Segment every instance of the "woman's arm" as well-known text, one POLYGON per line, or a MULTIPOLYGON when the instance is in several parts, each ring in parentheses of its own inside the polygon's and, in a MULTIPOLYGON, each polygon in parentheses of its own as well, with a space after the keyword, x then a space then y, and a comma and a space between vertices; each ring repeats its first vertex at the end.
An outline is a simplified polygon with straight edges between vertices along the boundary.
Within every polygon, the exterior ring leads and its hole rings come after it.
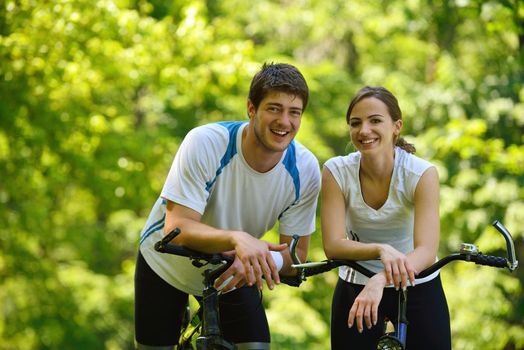
POLYGON ((415 190, 414 233, 414 250, 408 254, 408 259, 413 266, 417 271, 421 271, 435 262, 439 245, 440 229, 439 200, 439 182, 438 173, 435 167, 428 168, 420 179, 415 190))
POLYGON ((346 234, 346 203, 342 192, 334 177, 327 167, 324 167, 322 174, 321 199, 321 226, 324 250, 327 257, 331 259, 369 260, 378 258, 380 255, 380 248, 378 244, 369 244, 348 240, 346 234))
MULTIPOLYGON (((439 220, 439 187, 438 174, 435 168, 431 167, 423 174, 418 183, 415 193, 414 250, 406 255, 406 266, 410 266, 417 271, 421 271, 425 268, 434 263, 437 254, 440 228, 439 220)), ((351 327, 356 324, 358 331, 362 332, 365 326, 369 328, 376 324, 378 317, 378 306, 382 297, 383 289, 388 282, 385 277, 386 271, 377 274, 369 280, 365 287, 355 300, 350 310, 348 317, 348 326, 351 327)), ((397 280, 401 279, 401 286, 404 288, 407 284, 407 279, 411 279, 411 284, 414 285, 414 281, 408 270, 405 272, 393 269, 393 278, 395 281, 395 286, 398 288, 397 280)))
POLYGON ((384 275, 386 284, 394 284, 396 288, 406 287, 408 278, 414 284, 416 270, 408 259, 406 255, 400 252, 388 244, 364 243, 348 240, 346 236, 346 204, 341 189, 330 171, 325 167, 322 174, 321 207, 321 219, 323 242, 325 253, 328 258, 333 258, 357 260, 370 260, 379 258, 384 266, 384 275))

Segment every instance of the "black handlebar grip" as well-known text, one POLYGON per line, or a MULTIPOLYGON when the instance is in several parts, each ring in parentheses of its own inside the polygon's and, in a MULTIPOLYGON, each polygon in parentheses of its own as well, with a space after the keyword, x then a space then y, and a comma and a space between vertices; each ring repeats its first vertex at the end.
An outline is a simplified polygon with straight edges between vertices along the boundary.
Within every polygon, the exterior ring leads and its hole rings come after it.
POLYGON ((234 262, 234 256, 226 256, 218 253, 212 254, 198 252, 183 246, 176 245, 168 243, 164 244, 160 241, 155 244, 155 250, 159 252, 164 253, 186 257, 195 260, 200 260, 205 261, 212 264, 219 264, 224 261, 225 261, 228 267, 234 262))
POLYGON ((280 276, 280 282, 293 287, 298 287, 301 285, 302 281, 302 279, 298 276, 280 276))
POLYGON ((304 277, 308 277, 327 272, 341 265, 335 261, 328 261, 326 264, 318 266, 304 268, 304 277))
POLYGON ((508 262, 506 258, 479 254, 475 256, 472 256, 472 259, 476 264, 488 266, 502 268, 508 267, 508 262))
POLYGON ((162 244, 161 242, 157 242, 155 245, 155 250, 159 251, 159 252, 182 256, 187 257, 192 257, 198 254, 182 246, 175 245, 171 244, 162 244))

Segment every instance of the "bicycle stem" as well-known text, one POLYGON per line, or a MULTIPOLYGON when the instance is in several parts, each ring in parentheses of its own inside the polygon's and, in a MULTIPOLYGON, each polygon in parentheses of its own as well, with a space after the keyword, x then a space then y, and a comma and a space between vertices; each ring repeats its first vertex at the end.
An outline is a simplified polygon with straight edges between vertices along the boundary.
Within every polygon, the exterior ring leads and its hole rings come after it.
POLYGON ((408 293, 407 290, 399 290, 399 304, 398 317, 396 333, 398 339, 399 339, 403 346, 405 346, 407 337, 407 328, 408 324, 407 315, 407 297, 408 293))

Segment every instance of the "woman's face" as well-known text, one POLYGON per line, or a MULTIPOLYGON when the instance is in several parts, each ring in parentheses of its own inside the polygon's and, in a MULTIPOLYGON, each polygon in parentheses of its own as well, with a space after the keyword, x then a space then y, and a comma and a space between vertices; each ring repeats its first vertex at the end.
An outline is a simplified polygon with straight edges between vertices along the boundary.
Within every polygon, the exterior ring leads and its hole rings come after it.
POLYGON ((393 121, 389 113, 387 106, 380 100, 374 97, 367 97, 356 103, 352 111, 349 119, 350 133, 351 140, 355 147, 362 153, 377 152, 386 151, 390 152, 402 127, 402 120, 393 121))

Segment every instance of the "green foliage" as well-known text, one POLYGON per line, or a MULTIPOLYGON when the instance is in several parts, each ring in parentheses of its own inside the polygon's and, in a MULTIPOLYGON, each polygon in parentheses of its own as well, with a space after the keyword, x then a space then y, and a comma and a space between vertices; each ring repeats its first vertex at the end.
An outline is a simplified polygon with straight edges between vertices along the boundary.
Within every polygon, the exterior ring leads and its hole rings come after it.
MULTIPOLYGON (((344 117, 350 96, 363 85, 384 85, 396 93, 405 116, 404 135, 417 146, 418 154, 437 163, 441 179, 442 254, 455 250, 460 242, 477 243, 485 253, 500 253, 505 244, 489 224, 499 218, 515 236, 519 257, 524 255, 524 6, 517 0, 494 1, 467 0, 353 1, 243 1, 75 0, 6 0, 0 4, 0 267, 0 349, 133 349, 133 272, 139 231, 162 185, 180 141, 190 128, 210 121, 244 119, 248 81, 263 61, 286 61, 297 65, 305 74, 312 94, 298 139, 317 155, 321 164, 330 157, 351 151, 344 117)), ((524 274, 521 269, 514 274, 457 264, 442 272, 451 311, 454 349, 524 349, 524 274)), ((265 293, 275 349, 328 349, 331 294, 337 277, 335 272, 308 280, 299 290, 284 286, 265 293)), ((310 259, 324 259, 319 233, 312 238, 310 259)))

